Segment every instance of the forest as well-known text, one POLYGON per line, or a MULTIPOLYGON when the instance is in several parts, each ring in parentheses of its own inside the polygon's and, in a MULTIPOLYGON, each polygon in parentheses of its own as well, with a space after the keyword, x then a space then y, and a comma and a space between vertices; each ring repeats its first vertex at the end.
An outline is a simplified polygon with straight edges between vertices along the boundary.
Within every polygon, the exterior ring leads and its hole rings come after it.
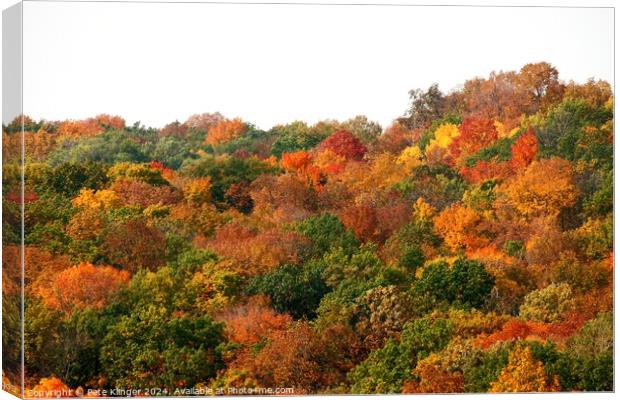
POLYGON ((287 390, 287 394, 348 394, 587 391, 613 391, 613 94, 609 82, 592 79, 582 83, 560 80, 558 70, 546 61, 470 79, 448 93, 437 86, 411 90, 401 116, 386 128, 361 115, 345 121, 291 122, 263 130, 242 119, 210 111, 158 128, 126 123, 122 117, 103 114, 83 120, 48 121, 22 116, 3 126, 3 270, 3 386, 17 393, 21 375, 20 334, 22 204, 24 209, 25 308, 24 343, 26 397, 114 395, 113 389, 138 390, 140 395, 179 395, 188 389, 230 394, 232 390, 287 390))

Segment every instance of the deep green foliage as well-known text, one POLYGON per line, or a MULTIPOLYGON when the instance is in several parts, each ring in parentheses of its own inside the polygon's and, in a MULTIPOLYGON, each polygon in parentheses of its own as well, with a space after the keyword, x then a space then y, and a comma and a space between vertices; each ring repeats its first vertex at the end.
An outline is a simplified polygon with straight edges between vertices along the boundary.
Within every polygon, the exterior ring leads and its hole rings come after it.
POLYGON ((151 305, 119 319, 118 323, 112 327, 102 342, 101 353, 102 367, 109 379, 108 387, 157 387, 173 390, 179 386, 178 380, 181 376, 189 387, 206 382, 215 375, 216 371, 222 366, 221 357, 217 348, 223 341, 222 326, 207 316, 192 318, 171 316, 164 308, 151 305))
POLYGON ((240 137, 216 146, 212 150, 217 154, 232 154, 245 152, 249 155, 256 155, 260 157, 268 157, 270 154, 272 145, 278 136, 271 132, 266 132, 261 130, 251 129, 240 137))
POLYGON ((396 189, 402 192, 404 196, 413 200, 421 197, 436 209, 440 210, 461 199, 468 186, 466 182, 459 173, 444 165, 435 165, 433 166, 423 165, 413 169, 411 176, 396 186, 396 189))
POLYGON ((445 262, 437 262, 425 267, 420 278, 413 284, 412 293, 415 297, 430 299, 432 304, 438 305, 444 302, 459 307, 470 307, 479 308, 484 305, 493 287, 494 279, 485 270, 484 266, 480 262, 463 259, 459 259, 451 266, 445 262))
POLYGON ((317 308, 322 298, 329 290, 321 275, 322 269, 321 264, 310 263, 304 266, 292 265, 285 265, 269 273, 254 278, 249 284, 247 290, 248 294, 265 294, 270 297, 273 307, 279 312, 285 312, 290 314, 295 318, 315 318, 317 308))
POLYGON ((168 136, 159 140, 150 153, 150 157, 152 160, 159 161, 168 167, 174 169, 178 169, 185 160, 190 160, 196 157, 191 151, 191 147, 190 144, 183 140, 173 136, 168 136))
POLYGON ((352 232, 347 230, 338 218, 331 214, 327 213, 318 216, 313 216, 305 219, 294 227, 295 231, 304 235, 311 239, 313 244, 309 257, 321 257, 332 248, 342 248, 345 253, 350 254, 359 246, 357 240, 352 232))
POLYGON ((584 200, 584 208, 588 216, 594 216, 598 215, 601 216, 613 212, 613 195, 614 187, 613 170, 610 170, 603 173, 600 179, 600 184, 593 193, 584 200))

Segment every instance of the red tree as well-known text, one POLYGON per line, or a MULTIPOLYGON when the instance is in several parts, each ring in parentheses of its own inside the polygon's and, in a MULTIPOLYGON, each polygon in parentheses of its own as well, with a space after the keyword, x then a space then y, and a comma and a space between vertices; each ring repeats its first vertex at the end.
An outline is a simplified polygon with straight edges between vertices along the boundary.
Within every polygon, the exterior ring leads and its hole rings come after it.
POLYGON ((362 160, 367 150, 360 140, 357 139, 351 132, 344 130, 339 130, 323 141, 320 145, 320 149, 323 150, 328 149, 341 156, 349 160, 354 160, 358 161, 362 160))
POLYGON ((466 157, 475 153, 492 143, 498 139, 498 134, 493 121, 489 119, 474 117, 464 119, 460 127, 460 135, 455 138, 449 146, 449 152, 453 162, 457 164, 466 157))
POLYGON ((538 149, 538 142, 534 131, 530 126, 524 134, 519 137, 511 147, 512 163, 513 168, 518 169, 526 167, 533 161, 538 149))

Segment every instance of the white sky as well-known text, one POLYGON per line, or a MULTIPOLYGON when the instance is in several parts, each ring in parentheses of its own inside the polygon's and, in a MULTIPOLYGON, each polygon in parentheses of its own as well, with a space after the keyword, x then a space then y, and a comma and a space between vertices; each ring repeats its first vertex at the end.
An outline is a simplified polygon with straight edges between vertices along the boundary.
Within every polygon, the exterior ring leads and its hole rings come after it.
POLYGON ((385 126, 404 112, 408 103, 408 91, 413 88, 425 88, 437 81, 444 92, 475 76, 487 76, 491 70, 514 70, 529 62, 548 61, 558 68, 562 79, 582 82, 591 77, 605 79, 613 84, 613 9, 436 7, 405 7, 197 4, 67 3, 26 2, 24 10, 24 112, 36 119, 86 118, 101 113, 122 115, 130 124, 138 120, 149 126, 159 127, 177 119, 183 121, 191 114, 218 111, 229 117, 240 117, 264 129, 298 119, 312 123, 326 118, 345 119, 362 113, 385 126))

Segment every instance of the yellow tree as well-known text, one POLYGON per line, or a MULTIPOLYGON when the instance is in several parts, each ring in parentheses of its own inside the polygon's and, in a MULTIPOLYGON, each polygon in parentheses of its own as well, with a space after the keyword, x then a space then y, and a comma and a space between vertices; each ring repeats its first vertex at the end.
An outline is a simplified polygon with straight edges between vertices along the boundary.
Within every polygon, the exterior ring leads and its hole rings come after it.
POLYGON ((90 189, 81 189, 79 195, 72 200, 74 206, 84 209, 92 209, 96 210, 101 209, 108 209, 112 207, 120 205, 120 199, 114 191, 106 189, 97 191, 90 189))
POLYGON ((558 376, 553 376, 550 380, 544 369, 543 363, 534 359, 528 346, 519 346, 509 355, 509 363, 502 371, 497 380, 491 384, 490 392, 548 392, 560 390, 558 376))
POLYGON ((425 150, 426 158, 431 162, 438 163, 444 161, 447 154, 447 149, 454 139, 459 136, 460 132, 458 126, 453 124, 441 124, 435 132, 434 137, 429 143, 425 150))
POLYGON ((410 171, 414 168, 422 164, 422 152, 418 146, 411 146, 404 149, 400 154, 397 160, 398 164, 403 165, 406 171, 410 171))
POLYGON ((425 223, 429 222, 434 217, 436 213, 436 209, 431 205, 426 202, 423 197, 419 197, 416 201, 413 206, 413 210, 412 217, 414 221, 425 223))

